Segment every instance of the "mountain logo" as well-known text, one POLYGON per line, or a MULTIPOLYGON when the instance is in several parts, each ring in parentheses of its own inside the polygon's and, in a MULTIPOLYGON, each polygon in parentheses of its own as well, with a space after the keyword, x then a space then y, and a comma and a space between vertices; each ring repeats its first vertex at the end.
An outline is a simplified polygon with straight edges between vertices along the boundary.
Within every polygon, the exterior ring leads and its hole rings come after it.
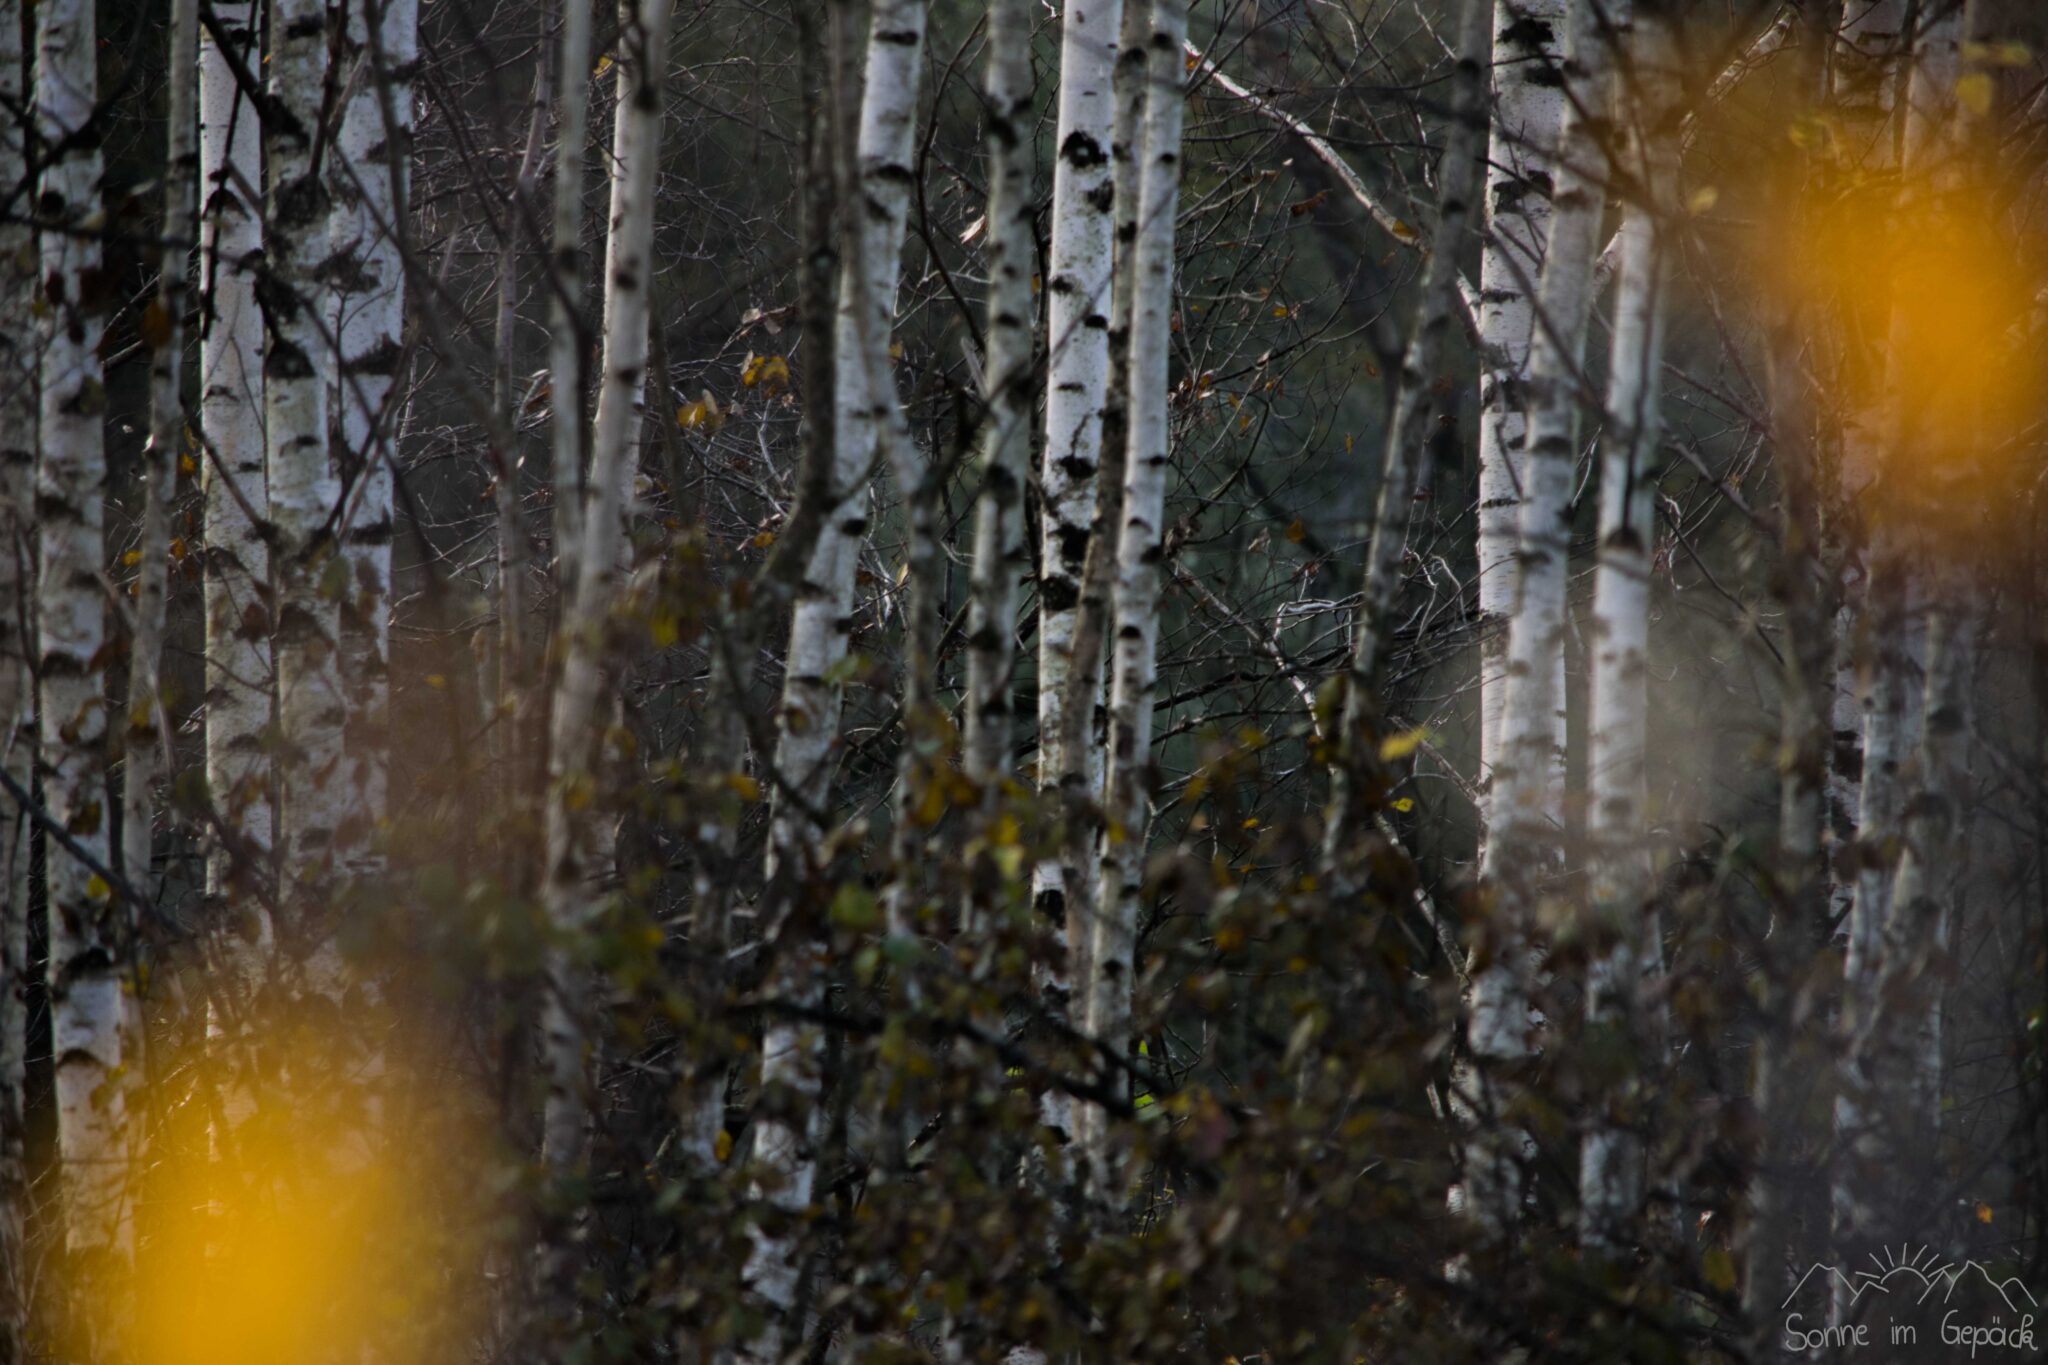
POLYGON ((1947 1261, 1931 1247, 1903 1245, 1870 1254, 1868 1266, 1849 1268, 1817 1261, 1798 1277, 1782 1303, 1784 1349, 1793 1355, 1816 1359, 1836 1353, 1850 1355, 1875 1347, 1889 1359, 1976 1359, 1988 1349, 1995 1360, 2004 1351, 2034 1352, 2038 1299, 2024 1283, 1974 1259, 1947 1261))

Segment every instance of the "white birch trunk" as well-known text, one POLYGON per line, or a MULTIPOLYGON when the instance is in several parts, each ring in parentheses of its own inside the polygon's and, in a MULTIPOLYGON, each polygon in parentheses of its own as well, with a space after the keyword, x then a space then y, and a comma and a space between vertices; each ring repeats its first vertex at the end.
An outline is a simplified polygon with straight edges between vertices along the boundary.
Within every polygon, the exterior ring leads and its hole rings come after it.
MULTIPOLYGON (((1878 919, 1855 913, 1861 859, 1857 854, 1865 782, 1863 754, 1867 699, 1859 680, 1867 650, 1857 631, 1870 622, 1862 609, 1869 589, 1869 566, 1847 546, 1836 544, 1833 552, 1841 561, 1842 599, 1836 616, 1836 662, 1830 722, 1833 736, 1826 797, 1830 836, 1829 866, 1829 917, 1846 926, 1848 990, 1858 988, 1878 919)), ((1833 108, 1862 149, 1858 163, 1879 175, 1891 166, 1908 0, 1865 0, 1844 17, 1831 71, 1833 108)), ((1841 454, 1835 495, 1840 521, 1854 523, 1853 506, 1866 494, 1877 471, 1882 438, 1857 404, 1843 405, 1840 436, 1841 454)), ((1830 524, 1831 539, 1843 538, 1830 524)))
POLYGON ((260 287, 268 340, 264 363, 266 467, 278 612, 275 641, 279 729, 284 742, 276 838, 295 947, 303 952, 325 942, 324 901, 315 884, 329 876, 336 832, 348 804, 343 760, 344 697, 338 655, 341 598, 349 575, 330 530, 343 488, 330 446, 329 399, 336 370, 327 289, 315 275, 328 249, 329 199, 316 160, 330 37, 328 11, 318 0, 270 0, 268 78, 272 113, 263 130, 267 178, 265 268, 260 287))
MULTIPOLYGON (((793 616, 776 761, 782 778, 814 809, 829 792, 842 688, 825 676, 846 656, 858 548, 868 523, 868 479, 881 446, 882 432, 898 411, 888 355, 909 197, 918 69, 926 14, 919 0, 888 0, 874 11, 857 148, 858 169, 855 255, 842 278, 838 319, 833 510, 819 536, 793 616)), ((784 801, 777 813, 773 854, 796 850, 811 819, 784 801)))
POLYGON ((150 880, 155 785, 169 734, 160 675, 168 593, 171 509, 185 424, 182 406, 184 319, 193 243, 199 168, 195 103, 197 79, 197 0, 173 0, 169 49, 165 199, 158 294, 145 313, 145 339, 151 347, 149 443, 142 456, 145 499, 135 590, 128 693, 122 749, 124 757, 122 835, 124 874, 131 885, 147 890, 150 880))
MULTIPOLYGON (((1102 412, 1108 388, 1114 213, 1115 72, 1125 9, 1123 0, 1069 0, 1063 16, 1048 288, 1048 362, 1045 448, 1039 476, 1043 496, 1038 675, 1039 774, 1041 790, 1053 792, 1065 763, 1060 741, 1082 568, 1095 511, 1093 482, 1103 446, 1102 412)), ((1058 912, 1063 877, 1055 859, 1037 868, 1034 889, 1050 916, 1058 912)))
MULTIPOLYGON (((223 53, 211 29, 201 32, 199 58, 201 216, 199 397, 204 525, 205 769, 209 799, 230 836, 211 839, 206 851, 207 903, 225 922, 219 966, 229 994, 242 999, 269 965, 276 927, 250 883, 264 883, 272 873, 276 779, 268 733, 272 718, 272 615, 269 596, 270 556, 261 525, 268 515, 264 430, 263 321, 258 295, 263 178, 258 114, 233 74, 231 56, 251 72, 260 68, 260 0, 236 0, 213 6, 220 30, 235 47, 223 53)), ((252 1091, 237 1077, 252 1039, 232 1035, 251 1020, 249 1011, 209 1009, 208 1040, 231 1078, 223 1086, 223 1121, 232 1130, 253 1107, 252 1091)))
MULTIPOLYGON (((1658 957, 1654 918, 1645 913, 1651 882, 1646 770, 1648 731, 1648 632, 1660 417, 1666 250, 1662 227, 1676 208, 1675 151, 1664 123, 1667 110, 1650 93, 1680 89, 1672 35, 1662 13, 1639 9, 1631 41, 1632 87, 1646 97, 1621 126, 1633 158, 1629 169, 1644 200, 1627 205, 1623 226, 1601 453, 1599 543, 1593 615, 1594 654, 1589 725, 1588 820, 1592 928, 1602 946, 1587 968, 1588 1028, 1618 1030, 1632 1043, 1637 1070, 1653 1066, 1655 1029, 1636 1004, 1644 972, 1658 957)), ((1599 1123, 1582 1144, 1580 1178, 1582 1243, 1611 1252, 1624 1248, 1643 1196, 1641 1143, 1620 1124, 1599 1123)))
MULTIPOLYGON (((1925 599, 1906 529, 1879 515, 1868 538, 1866 574, 1858 589, 1868 633, 1868 675, 1862 690, 1863 727, 1855 883, 1851 900, 1841 1028, 1849 1044, 1834 1113, 1837 1148, 1849 1158, 1837 1164, 1831 1198, 1836 1245, 1854 1245, 1871 1233, 1883 1210, 1872 1204, 1862 1173, 1883 1160, 1882 1111, 1890 1100, 1886 1059, 1895 1042, 1893 1011, 1885 1007, 1883 983, 1895 971, 1888 927, 1898 919, 1895 880, 1903 870, 1897 851, 1907 847, 1901 772, 1922 741, 1923 706, 1916 704, 1915 681, 1932 662, 1919 629, 1925 599)), ((1940 171, 1946 126, 1953 116, 1962 14, 1952 11, 1929 18, 1913 41, 1904 86, 1902 173, 1910 178, 1940 171)), ((1907 416, 1898 400, 1905 358, 1893 310, 1894 333, 1886 338, 1884 400, 1877 405, 1876 431, 1845 447, 1845 484, 1868 499, 1885 498, 1884 463, 1912 457, 1907 416)), ((1850 1310, 1847 1292, 1837 1289, 1833 1306, 1838 1317, 1850 1310)))
POLYGON ((1566 109, 1561 71, 1566 0, 1496 0, 1494 19, 1494 104, 1485 192, 1486 237, 1481 256, 1478 321, 1482 353, 1499 362, 1481 367, 1478 451, 1478 628, 1480 641, 1481 782, 1496 772, 1503 735, 1509 621, 1515 606, 1519 576, 1516 559, 1523 492, 1520 456, 1526 437, 1527 366, 1534 321, 1532 292, 1539 277, 1552 214, 1552 155, 1566 109))
MULTIPOLYGON (((1117 551, 1128 457, 1130 382, 1129 360, 1141 187, 1140 142, 1150 76, 1151 0, 1131 0, 1122 7, 1112 84, 1111 157, 1113 240, 1106 386, 1103 403, 1102 444, 1069 667, 1062 691, 1058 781, 1068 824, 1058 864, 1066 950, 1066 1005, 1069 1023, 1084 1028, 1096 984, 1093 955, 1099 909, 1104 903, 1097 816, 1103 802, 1107 744, 1106 658, 1112 646, 1117 551)), ((1049 1091, 1043 1110, 1047 1123, 1064 1129, 1078 1152, 1098 1147, 1106 1115, 1099 1109, 1049 1091)))
MULTIPOLYGON (((818 819, 832 787, 842 693, 833 671, 847 656, 858 550, 867 526, 869 476, 884 437, 906 441, 889 364, 897 285, 913 174, 911 162, 926 14, 923 0, 881 0, 872 12, 856 153, 858 165, 852 215, 855 246, 841 276, 835 335, 833 506, 828 510, 793 610, 775 758, 779 780, 768 855, 770 888, 786 887, 806 874, 818 819)), ((816 1027, 777 1019, 764 1029, 761 1083, 769 1108, 756 1122, 753 1160, 763 1175, 757 1194, 776 1212, 777 1224, 756 1230, 745 1276, 771 1318, 762 1335, 747 1346, 747 1359, 772 1361, 803 1329, 796 1316, 799 1236, 780 1222, 796 1219, 810 1203, 816 1170, 807 1120, 819 1087, 816 1027)), ((786 945, 777 967, 779 995, 802 1002, 815 994, 815 949, 802 942, 786 945)))
MULTIPOLYGON (((211 32, 204 32, 200 44, 201 268, 200 412, 206 450, 202 471, 206 536, 206 763, 209 794, 224 820, 257 848, 268 849, 272 841, 273 777, 262 734, 270 722, 270 618, 262 591, 269 578, 269 555, 256 519, 267 510, 264 458, 263 321, 257 299, 255 265, 262 244, 260 127, 256 113, 211 32)), ((258 66, 258 0, 234 0, 214 6, 222 31, 241 42, 237 57, 251 71, 258 66)), ((208 856, 208 894, 217 901, 227 898, 236 860, 218 841, 208 856)))
MULTIPOLYGON (((1603 201, 1599 175, 1603 152, 1592 117, 1606 108, 1608 52, 1590 0, 1573 0, 1565 43, 1568 110, 1560 138, 1552 225, 1538 290, 1536 327, 1531 348, 1519 561, 1522 569, 1515 615, 1511 619, 1502 740, 1492 784, 1482 876, 1494 893, 1484 964, 1475 972, 1469 1041, 1480 1070, 1515 1064, 1531 1050, 1531 921, 1543 874, 1555 864, 1556 832, 1550 822, 1557 745, 1557 656, 1564 642, 1568 517, 1575 444, 1574 376, 1583 357, 1603 201)), ((1484 1227, 1497 1231, 1511 1224, 1520 1206, 1519 1156, 1510 1141, 1483 1143, 1475 1150, 1465 1202, 1484 1227)))
MULTIPOLYGON (((1149 77, 1138 165, 1137 233, 1133 244, 1127 450, 1114 599, 1115 619, 1105 808, 1109 826, 1103 847, 1091 948, 1085 1026, 1110 1057, 1128 1053, 1149 801, 1149 774, 1161 593, 1161 553, 1170 452, 1168 361, 1174 309, 1174 252, 1184 120, 1186 7, 1183 0, 1154 0, 1147 66, 1149 77)), ((1087 1174, 1113 1203, 1119 1193, 1105 1126, 1088 1128, 1087 1174)), ((1109 1077, 1112 1088, 1127 1089, 1128 1076, 1120 1071, 1109 1077)))
MULTIPOLYGON (((21 511, 32 505, 36 460, 38 347, 34 328, 16 327, 0 331, 0 767, 23 793, 33 786, 35 702, 32 667, 35 646, 32 523, 21 511)), ((29 964, 29 820, 11 797, 0 817, 0 1011, 0 1359, 23 1360, 28 1286, 24 1241, 27 1200, 25 1105, 29 964)), ((19 213, 0 223, 0 313, 18 319, 31 317, 37 275, 34 232, 19 213)), ((19 0, 0 0, 0 109, 25 109, 29 69, 19 0)), ((0 117, 0 184, 17 185, 27 175, 27 119, 0 117)))
MULTIPOLYGON (((989 804, 1009 771, 1013 713, 1011 677, 1015 654, 1017 585, 1024 554, 1022 501, 1031 443, 1034 338, 1031 117, 1033 97, 1028 8, 1018 0, 991 0, 987 96, 989 105, 987 238, 989 286, 984 374, 985 412, 980 433, 980 473, 969 629, 969 672, 964 767, 989 804)), ((1107 213, 1096 212, 1103 227, 1100 257, 1107 259, 1107 213)), ((1087 331, 1106 334, 1105 319, 1087 331)))
POLYGON ((396 427, 392 398, 403 356, 404 261, 413 116, 412 77, 418 62, 418 0, 347 0, 343 44, 347 84, 329 182, 335 205, 331 228, 338 268, 332 325, 340 352, 338 381, 331 400, 343 446, 335 459, 346 480, 347 515, 340 531, 349 577, 342 604, 340 632, 342 680, 347 692, 345 821, 340 855, 356 873, 372 870, 377 860, 367 845, 386 805, 388 762, 388 662, 396 427))
MULTIPOLYGON (((99 291, 102 159, 97 138, 76 141, 44 167, 40 184, 41 268, 49 311, 41 338, 40 457, 36 479, 41 580, 38 596, 39 718, 45 805, 91 855, 106 861, 111 827, 104 784, 106 606, 99 578, 105 569, 103 423, 106 401, 99 351, 107 300, 99 291)), ((123 1087, 116 1082, 122 1067, 121 907, 102 880, 59 850, 48 861, 49 951, 48 975, 64 1229, 70 1250, 118 1264, 131 1254, 123 1087)), ((51 0, 36 7, 36 117, 45 147, 63 144, 92 118, 97 100, 95 20, 91 0, 51 0)))
POLYGON ((553 527, 560 592, 570 591, 579 541, 584 483, 582 468, 585 431, 582 294, 582 200, 588 127, 592 0, 564 0, 559 62, 549 318, 549 357, 554 497, 553 527))
POLYGON ((1902 822, 1903 845, 1884 931, 1882 993, 1887 999, 1912 1001, 1904 1027, 1888 1041, 1901 1052, 1896 1062, 1903 1082, 1896 1094, 1923 1141, 1931 1142, 1939 1123, 1941 1064, 1941 1009, 1939 969, 1950 944, 1955 912, 1954 894, 1964 856, 1963 815, 1968 796, 1968 757, 1972 658, 1977 630, 1968 587, 1947 573, 1947 583, 1928 613, 1928 660, 1916 770, 1919 780, 1902 822))
POLYGON ((622 0, 617 110, 614 130, 601 372, 588 493, 580 513, 581 542, 574 555, 573 598, 563 618, 560 667, 551 718, 543 902, 548 921, 568 946, 551 952, 541 1034, 548 1085, 543 1134, 544 1156, 551 1171, 564 1176, 581 1169, 587 1144, 590 1037, 584 964, 575 946, 598 910, 595 882, 603 874, 599 829, 586 811, 595 789, 605 626, 622 576, 623 525, 646 375, 652 235, 671 0, 622 0))

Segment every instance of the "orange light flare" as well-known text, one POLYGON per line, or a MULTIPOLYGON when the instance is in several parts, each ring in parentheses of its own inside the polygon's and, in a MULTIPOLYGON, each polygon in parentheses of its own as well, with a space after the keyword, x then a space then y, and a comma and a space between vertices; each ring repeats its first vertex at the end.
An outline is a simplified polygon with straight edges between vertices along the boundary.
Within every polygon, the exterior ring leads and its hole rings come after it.
POLYGON ((1904 180, 1829 166, 1790 199, 1790 210, 1767 219, 1759 242, 1759 307, 1765 317, 1789 300, 1799 306, 1810 342, 1806 354, 1824 413, 1859 432, 1866 451, 1844 450, 1844 462, 1867 461, 1861 474, 1845 470, 1844 482, 1873 521, 1906 521, 1935 536, 1981 535, 1985 518, 2024 456, 2023 432, 2040 419, 2048 304, 2040 264, 2010 224, 2009 196, 1984 178, 1947 170, 1939 177, 1904 180))
POLYGON ((391 1077, 327 1057, 272 1055, 257 1090, 223 1084, 203 1141, 167 1156, 149 1180, 138 1248, 132 1359, 144 1365, 271 1365, 283 1361, 384 1361, 410 1365, 457 1355, 484 1300, 490 1220, 478 1197, 489 1184, 477 1163, 490 1144, 475 1141, 474 1125, 455 1113, 375 1117, 372 1095, 397 1093, 391 1077))

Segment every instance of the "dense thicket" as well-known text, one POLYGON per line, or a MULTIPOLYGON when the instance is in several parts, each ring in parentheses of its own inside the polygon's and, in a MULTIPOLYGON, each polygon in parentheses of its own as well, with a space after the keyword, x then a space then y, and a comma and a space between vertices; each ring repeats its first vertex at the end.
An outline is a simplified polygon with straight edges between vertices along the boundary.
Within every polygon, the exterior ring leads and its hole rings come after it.
POLYGON ((1065 0, 629 0, 498 7, 464 0, 0 0, 0 890, 0 1362, 39 1360, 1753 1360, 1871 1341, 1966 1358, 1931 1305, 2010 1326, 2048 1289, 2048 565, 2042 551, 2047 21, 2019 0, 1065 0))

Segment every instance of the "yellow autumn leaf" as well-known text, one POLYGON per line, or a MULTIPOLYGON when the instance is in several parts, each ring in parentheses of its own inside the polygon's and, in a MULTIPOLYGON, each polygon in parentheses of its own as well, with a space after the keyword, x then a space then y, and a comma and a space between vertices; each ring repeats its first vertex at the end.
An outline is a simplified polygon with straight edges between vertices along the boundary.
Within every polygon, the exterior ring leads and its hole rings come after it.
POLYGON ((722 1127, 716 1137, 714 1145, 715 1159, 722 1163, 729 1158, 734 1145, 732 1135, 722 1127))
POLYGON ((1413 754, 1428 737, 1428 730, 1423 726, 1405 732, 1387 737, 1379 745, 1379 757, 1382 762, 1396 762, 1413 754))
POLYGON ((755 802, 761 798, 761 788, 759 783, 749 775, 741 772, 731 772, 726 774, 724 780, 729 789, 744 801, 755 802))
POLYGON ((725 414, 720 408, 714 395, 708 390, 702 390, 700 399, 678 408, 676 414, 677 425, 684 430, 701 430, 708 433, 717 431, 724 424, 725 414))
POLYGON ((96 900, 105 899, 111 895, 112 889, 109 883, 97 872, 88 877, 85 889, 88 898, 96 900))
POLYGON ((1961 54, 1966 61, 1995 66, 2014 67, 2026 65, 2031 58, 2031 50, 2025 42, 2013 40, 1994 42, 1967 42, 1961 45, 1961 54))
POLYGON ((1708 1284, 1717 1291, 1727 1292, 1735 1288, 1736 1278, 1732 1257, 1725 1248, 1715 1247, 1706 1253, 1702 1261, 1702 1273, 1708 1284))
POLYGON ((1987 73, 1977 72, 1965 75, 1957 81, 1955 91, 1958 104, 1971 115, 1982 116, 1988 114, 1992 105, 1994 90, 1993 78, 1987 73))
POLYGON ((1406 813, 1412 811, 1415 805, 1414 798, 1402 797, 1394 800, 1389 803, 1392 810, 1401 813, 1406 813))
POLYGON ((742 386, 750 388, 759 386, 768 392, 774 392, 788 385, 790 377, 786 359, 780 356, 763 356, 750 352, 742 368, 741 379, 742 386))
POLYGON ((1699 215, 1710 211, 1718 203, 1718 189, 1710 184, 1698 188, 1688 197, 1687 206, 1690 213, 1699 215))
POLYGON ((1993 1220, 1993 1211, 1989 1203, 1979 1202, 1975 1206, 1974 1213, 1978 1222, 1989 1225, 1993 1220))

